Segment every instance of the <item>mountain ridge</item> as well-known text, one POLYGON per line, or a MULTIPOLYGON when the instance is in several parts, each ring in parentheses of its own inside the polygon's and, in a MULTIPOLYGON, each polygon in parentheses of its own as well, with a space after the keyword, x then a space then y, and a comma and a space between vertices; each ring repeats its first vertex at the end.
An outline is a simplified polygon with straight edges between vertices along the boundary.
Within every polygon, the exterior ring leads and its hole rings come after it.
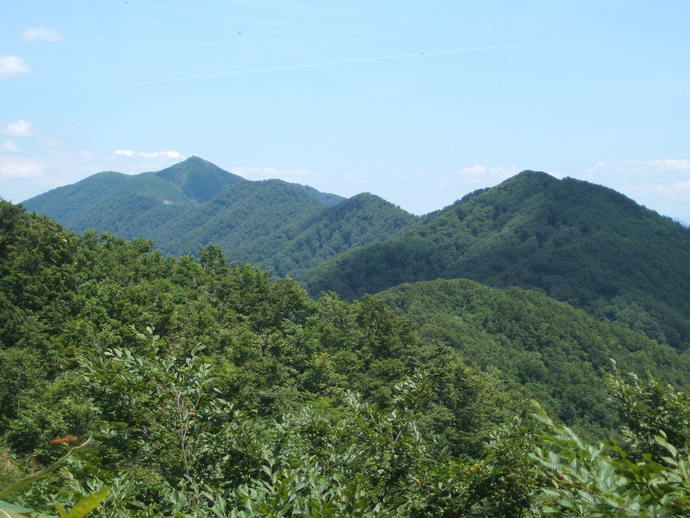
POLYGON ((498 287, 516 286, 535 289, 589 311, 597 317, 620 321, 660 341, 685 350, 690 344, 690 310, 688 306, 690 285, 690 231, 611 189, 570 178, 560 180, 544 173, 525 171, 492 188, 476 192, 402 230, 385 241, 350 250, 331 259, 301 278, 311 294, 332 290, 349 299, 383 290, 402 283, 437 279, 467 278, 498 287))
POLYGON ((139 237, 152 240, 163 251, 176 254, 196 254, 205 244, 217 242, 232 262, 250 262, 272 269, 280 275, 301 273, 351 246, 358 246, 382 239, 413 221, 416 217, 382 200, 358 206, 364 213, 359 216, 348 213, 341 222, 332 217, 344 209, 329 210, 348 200, 334 194, 321 192, 312 187, 276 179, 251 181, 229 172, 197 156, 193 156, 160 171, 128 175, 115 172, 100 172, 69 186, 58 188, 23 202, 25 209, 51 217, 71 230, 81 232, 91 229, 129 239, 139 237), (293 238, 301 238, 304 246, 317 247, 308 253, 289 243, 293 238), (283 254, 276 257, 282 249, 291 249, 300 260, 296 261, 283 254), (344 233, 330 227, 345 226, 344 233), (315 226, 310 234, 309 225, 315 226))

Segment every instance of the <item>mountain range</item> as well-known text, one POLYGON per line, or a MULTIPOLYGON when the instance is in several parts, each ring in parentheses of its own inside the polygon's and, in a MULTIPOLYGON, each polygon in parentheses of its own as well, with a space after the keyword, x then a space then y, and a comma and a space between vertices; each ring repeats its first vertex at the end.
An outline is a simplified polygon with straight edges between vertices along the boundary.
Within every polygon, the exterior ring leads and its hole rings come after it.
POLYGON ((348 251, 322 264, 304 276, 303 281, 312 294, 332 290, 349 299, 380 291, 405 282, 465 278, 500 287, 516 286, 538 290, 554 298, 584 309, 599 318, 619 321, 656 339, 682 350, 690 347, 690 229, 641 206, 614 190, 570 178, 559 180, 545 173, 525 171, 493 188, 475 192, 440 211, 428 215, 383 241, 348 251))
POLYGON ((308 187, 279 180, 248 181, 195 156, 160 172, 131 175, 109 172, 99 173, 73 185, 60 187, 22 203, 28 210, 47 215, 74 231, 107 231, 124 238, 140 237, 152 240, 159 249, 174 254, 196 253, 207 243, 217 243, 231 262, 250 262, 272 269, 277 275, 297 277, 313 296, 330 290, 349 300, 405 283, 443 279, 470 279, 492 286, 531 289, 584 310, 599 319, 616 321, 681 350, 690 348, 690 229, 643 207, 614 190, 569 178, 559 180, 543 172, 525 171, 492 188, 476 191, 443 209, 419 218, 374 195, 365 193, 346 199, 308 187))
MULTIPOLYGON (((103 506, 105 514, 121 516, 205 516, 307 515, 312 516, 528 516, 522 509, 565 516, 600 494, 612 495, 609 513, 584 511, 581 516, 617 516, 630 499, 630 486, 685 496, 686 468, 680 460, 689 450, 690 407, 684 393, 690 385, 690 356, 615 323, 601 322, 581 310, 530 289, 489 287, 467 279, 441 279, 403 284, 350 303, 331 293, 314 300, 291 278, 278 279, 253 265, 227 265, 218 247, 205 247, 198 256, 167 256, 143 240, 126 241, 109 234, 74 234, 48 218, 0 200, 0 412, 0 486, 11 490, 44 475, 38 495, 43 503, 70 498, 64 486, 115 489, 103 506), (580 500, 554 513, 551 491, 575 480, 580 500), (65 443, 94 437, 85 453, 51 477, 49 472, 71 452, 65 443), (602 480, 603 491, 589 491, 589 476, 602 480), (611 476, 620 478, 620 496, 611 492, 611 476), (647 484, 649 472, 659 477, 647 484)), ((0 500, 5 515, 39 516, 13 504, 0 500)), ((22 505, 32 505, 47 516, 32 487, 22 505)))
POLYGON ((23 202, 28 210, 49 216, 73 231, 82 232, 89 229, 129 239, 137 237, 152 240, 163 251, 179 255, 196 253, 205 245, 212 242, 218 244, 232 262, 249 262, 273 269, 280 276, 298 274, 345 250, 384 239, 418 218, 376 196, 364 193, 347 200, 334 194, 324 193, 310 187, 278 180, 250 181, 226 171, 198 157, 192 157, 161 171, 131 175, 113 172, 98 173, 72 185, 57 188, 23 202))
MULTIPOLYGON (((581 473, 568 479, 573 462, 584 461, 600 481, 600 468, 630 477, 614 500, 616 513, 643 472, 659 477, 644 488, 666 488, 669 480, 683 480, 680 470, 667 476, 655 459, 671 465, 689 450, 690 407, 684 393, 690 384, 690 229, 641 206, 617 192, 589 183, 527 170, 492 188, 479 190, 438 211, 416 218, 375 195, 363 193, 347 199, 281 180, 248 181, 195 157, 162 171, 131 176, 107 171, 25 202, 28 209, 52 215, 82 235, 66 230, 49 218, 0 200, 0 358, 5 380, 0 389, 0 474, 28 472, 15 458, 47 465, 61 455, 53 438, 96 436, 93 453, 81 460, 84 473, 103 473, 100 486, 127 478, 133 495, 122 516, 170 514, 164 494, 195 503, 188 481, 211 491, 239 488, 220 513, 262 493, 245 485, 301 499, 307 483, 318 486, 299 513, 325 501, 323 488, 346 488, 333 501, 346 503, 327 515, 380 514, 381 506, 415 501, 416 508, 386 515, 525 516, 524 509, 555 509, 538 490, 576 479, 579 501, 561 505, 568 512, 602 492, 581 492, 581 473), (368 508, 359 506, 363 494, 371 495, 368 508), (362 486, 360 490, 340 484, 348 479, 362 486), (551 470, 551 480, 540 478, 546 466, 551 470), (588 446, 596 438, 610 441, 588 446)), ((261 510, 288 509, 271 496, 261 510)))

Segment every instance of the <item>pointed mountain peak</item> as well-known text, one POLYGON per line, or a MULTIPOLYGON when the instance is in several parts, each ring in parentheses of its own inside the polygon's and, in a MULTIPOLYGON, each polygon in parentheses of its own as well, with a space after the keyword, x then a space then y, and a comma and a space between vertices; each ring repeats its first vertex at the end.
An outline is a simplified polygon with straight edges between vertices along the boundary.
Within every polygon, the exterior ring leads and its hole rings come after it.
POLYGON ((380 200, 385 201, 380 197, 374 194, 367 192, 361 192, 351 197, 348 201, 355 201, 355 200, 367 202, 376 201, 380 200))
POLYGON ((394 226, 401 228, 407 224, 416 221, 418 217, 407 212, 396 205, 376 195, 367 192, 363 192, 349 198, 328 209, 328 212, 323 214, 329 219, 338 220, 345 218, 368 219, 373 217, 381 221, 395 221, 394 226))
POLYGON ((362 192, 351 197, 340 203, 339 205, 343 207, 350 207, 353 209, 358 209, 367 206, 394 209, 411 216, 412 215, 392 202, 390 202, 379 196, 368 192, 362 192))
POLYGON ((202 158, 195 155, 193 155, 184 160, 157 172, 157 176, 166 177, 172 179, 190 174, 197 174, 210 171, 221 172, 227 174, 232 174, 202 158))
POLYGON ((503 184, 520 183, 527 183, 532 184, 536 183, 545 185, 559 181, 557 178, 545 172, 530 170, 524 170, 503 182, 503 184))
POLYGON ((185 160, 155 173, 157 176, 172 182, 181 187, 185 195, 197 202, 205 202, 219 194, 230 185, 246 180, 241 177, 233 174, 200 157, 193 155, 185 160))

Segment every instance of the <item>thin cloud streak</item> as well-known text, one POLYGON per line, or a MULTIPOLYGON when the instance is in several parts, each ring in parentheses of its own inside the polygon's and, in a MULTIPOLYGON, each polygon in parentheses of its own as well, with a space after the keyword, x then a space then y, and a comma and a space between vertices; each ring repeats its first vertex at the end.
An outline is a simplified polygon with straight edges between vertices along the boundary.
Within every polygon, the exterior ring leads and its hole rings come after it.
POLYGON ((166 83, 235 76, 307 69, 350 64, 358 64, 435 56, 466 54, 499 50, 505 50, 552 46, 562 45, 569 42, 560 42, 553 42, 522 44, 518 43, 498 45, 493 45, 455 49, 424 51, 388 55, 352 58, 314 63, 295 64, 291 65, 255 68, 221 72, 173 77, 149 82, 140 83, 136 86, 143 87, 166 83))

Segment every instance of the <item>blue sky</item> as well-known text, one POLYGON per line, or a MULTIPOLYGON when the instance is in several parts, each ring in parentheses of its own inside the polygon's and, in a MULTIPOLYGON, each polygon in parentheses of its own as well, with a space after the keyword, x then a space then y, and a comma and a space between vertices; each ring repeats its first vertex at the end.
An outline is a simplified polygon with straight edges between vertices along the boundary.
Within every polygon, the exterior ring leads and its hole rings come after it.
POLYGON ((413 212, 422 213, 447 205, 472 190, 497 183, 523 169, 543 170, 558 176, 571 176, 607 185, 664 214, 690 222, 690 2, 553 0, 495 1, 248 1, 101 0, 52 2, 27 0, 2 2, 0 21, 0 196, 16 202, 107 168, 129 173, 156 170, 194 154, 251 179, 277 177, 347 196, 369 190, 413 212))

